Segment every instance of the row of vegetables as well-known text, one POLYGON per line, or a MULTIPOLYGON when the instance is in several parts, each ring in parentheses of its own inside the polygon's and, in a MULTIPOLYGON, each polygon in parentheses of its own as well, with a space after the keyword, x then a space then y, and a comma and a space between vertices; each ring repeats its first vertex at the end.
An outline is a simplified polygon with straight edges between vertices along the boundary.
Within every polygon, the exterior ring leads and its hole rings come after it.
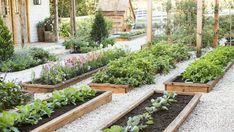
POLYGON ((91 98, 96 96, 96 91, 87 86, 83 86, 79 88, 81 89, 73 88, 67 88, 61 91, 57 91, 53 92, 51 97, 49 99, 45 100, 40 100, 38 99, 33 102, 26 105, 17 106, 17 111, 13 112, 7 111, 3 111, 0 116, 0 130, 4 132, 9 132, 14 131, 12 132, 24 131, 24 126, 32 126, 38 124, 38 122, 44 118, 48 118, 51 117, 56 110, 57 109, 71 104, 76 105, 79 103, 81 104, 87 101, 87 99, 91 98))
MULTIPOLYGON (((127 51, 119 49, 104 51, 106 52, 94 53, 87 58, 79 59, 75 58, 67 60, 64 63, 45 65, 42 72, 41 77, 37 80, 32 81, 32 83, 52 84, 53 85, 82 74, 94 69, 104 66, 108 64, 107 68, 97 73, 93 77, 93 82, 98 83, 121 84, 136 87, 147 84, 151 84, 154 83, 154 75, 158 73, 168 73, 170 69, 175 68, 176 63, 189 59, 189 50, 186 46, 178 44, 171 45, 161 44, 155 44, 150 48, 146 48, 140 51, 133 53, 128 53, 127 51)), ((45 100, 37 100, 30 102, 32 100, 32 96, 23 92, 20 87, 11 82, 0 81, 0 111, 2 112, 0 115, 0 131, 17 131, 21 130, 22 126, 34 125, 36 124, 45 117, 50 117, 54 112, 57 109, 70 104, 76 105, 85 102, 89 98, 96 97, 96 92, 87 86, 84 86, 79 89, 73 88, 67 88, 61 91, 55 91, 49 99, 45 100), (12 109, 17 108, 17 111, 11 112, 5 110, 12 109)), ((192 63, 185 71, 182 75, 184 80, 196 83, 198 82, 203 83, 213 80, 217 77, 222 74, 224 69, 230 61, 234 59, 234 48, 229 46, 224 47, 220 47, 212 51, 205 56, 192 63)), ((153 123, 150 117, 151 114, 163 109, 167 109, 166 106, 175 101, 175 93, 167 93, 162 97, 152 101, 152 106, 147 107, 145 113, 132 117, 126 127, 118 126, 114 126, 106 130, 108 132, 112 129, 117 129, 118 131, 125 130, 138 130, 153 123), (130 124, 135 121, 147 121, 142 124, 130 124)))

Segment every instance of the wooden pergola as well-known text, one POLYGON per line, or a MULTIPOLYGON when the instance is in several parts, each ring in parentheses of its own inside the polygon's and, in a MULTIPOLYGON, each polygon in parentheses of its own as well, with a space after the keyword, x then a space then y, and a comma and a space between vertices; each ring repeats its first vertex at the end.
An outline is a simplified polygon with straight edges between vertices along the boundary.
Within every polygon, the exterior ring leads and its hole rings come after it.
MULTIPOLYGON (((75 4, 76 6, 75 0, 70 0, 70 19, 71 35, 74 36, 75 36, 76 32, 76 9, 75 4)), ((54 19, 55 17, 54 26, 54 32, 56 39, 57 42, 59 39, 59 22, 58 7, 58 0, 53 0, 54 8, 54 19)))

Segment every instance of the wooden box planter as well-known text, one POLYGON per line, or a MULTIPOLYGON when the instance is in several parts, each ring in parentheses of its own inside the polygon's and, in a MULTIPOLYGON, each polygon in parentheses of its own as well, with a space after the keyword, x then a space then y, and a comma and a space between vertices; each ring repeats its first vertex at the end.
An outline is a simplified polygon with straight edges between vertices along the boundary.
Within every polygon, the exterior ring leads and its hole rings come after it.
MULTIPOLYGON (((188 102, 187 105, 182 104, 180 108, 177 112, 173 111, 172 107, 173 108, 178 107, 180 102, 175 103, 176 106, 173 106, 173 102, 171 106, 168 106, 169 110, 167 111, 162 111, 168 113, 160 113, 160 114, 156 112, 155 114, 162 115, 163 117, 155 119, 155 121, 154 125, 157 125, 157 123, 162 123, 158 126, 162 125, 163 127, 159 130, 154 130, 157 131, 161 131, 163 129, 162 131, 166 132, 176 132, 181 125, 182 125, 184 121, 189 115, 191 113, 198 103, 200 99, 201 95, 200 93, 183 93, 177 92, 178 96, 188 96, 184 98, 188 100, 185 101, 188 102), (166 122, 172 121, 168 124, 164 124, 165 122, 160 120, 170 120, 166 122), (170 116, 171 119, 169 119, 165 118, 169 112, 170 116), (174 115, 171 115, 170 113, 174 113, 174 115)), ((137 113, 137 109, 138 110, 143 108, 140 106, 144 106, 145 103, 150 102, 150 101, 155 94, 161 94, 164 92, 160 91, 152 91, 148 93, 142 98, 141 98, 134 103, 126 109, 117 115, 112 118, 112 119, 105 122, 99 129, 102 130, 108 128, 121 122, 121 119, 128 119, 129 115, 133 116, 132 113, 132 111, 134 115, 137 114, 144 114, 142 113, 137 113)), ((184 101, 183 99, 182 103, 184 101)))
POLYGON ((49 31, 44 31, 44 38, 45 42, 55 42, 56 38, 53 32, 49 31))
POLYGON ((26 91, 28 91, 38 93, 44 93, 53 92, 55 90, 60 90, 66 88, 75 84, 81 81, 90 77, 94 74, 98 72, 98 71, 103 69, 107 67, 105 66, 100 68, 99 68, 83 74, 79 76, 73 78, 65 81, 61 83, 54 85, 47 85, 35 84, 31 84, 31 82, 27 82, 22 84, 23 89, 26 91))
POLYGON ((134 36, 127 38, 122 37, 118 37, 114 40, 118 42, 129 41, 142 37, 146 35, 145 33, 143 34, 142 34, 134 36))
POLYGON ((201 83, 188 83, 175 81, 177 80, 182 77, 180 76, 182 75, 172 77, 172 78, 165 82, 164 81, 165 86, 165 90, 170 91, 187 92, 202 92, 207 93, 211 91, 219 81, 221 79, 222 79, 226 72, 233 66, 234 62, 234 59, 233 61, 229 63, 227 67, 225 69, 223 74, 215 79, 216 80, 209 81, 209 82, 205 84, 201 83))
POLYGON ((133 88, 128 85, 122 85, 108 84, 104 84, 92 83, 88 85, 90 86, 90 87, 97 90, 106 91, 113 91, 111 92, 119 94, 123 93, 127 93, 133 88))
POLYGON ((109 103, 112 99, 112 93, 109 91, 104 92, 98 91, 99 95, 88 101, 83 104, 79 105, 76 107, 55 118, 47 122, 36 128, 30 131, 33 132, 52 132, 59 128, 60 128, 65 125, 72 122, 73 121, 88 113, 105 104, 109 103))

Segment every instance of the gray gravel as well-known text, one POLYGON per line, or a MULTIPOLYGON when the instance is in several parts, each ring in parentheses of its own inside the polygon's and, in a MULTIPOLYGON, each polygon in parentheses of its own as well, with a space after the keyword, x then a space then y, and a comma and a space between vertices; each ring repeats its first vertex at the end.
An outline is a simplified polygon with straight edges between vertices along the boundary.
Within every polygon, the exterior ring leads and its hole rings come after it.
MULTIPOLYGON (((164 87, 163 82, 175 75, 176 75, 184 71, 184 69, 193 61, 191 60, 187 61, 179 64, 177 64, 177 68, 173 70, 167 75, 156 75, 155 77, 155 81, 156 83, 152 85, 146 85, 139 88, 136 88, 130 92, 126 94, 115 94, 114 93, 112 102, 109 103, 85 115, 71 123, 56 131, 61 132, 92 132, 96 131, 99 127, 103 125, 104 122, 111 119, 120 112, 125 109, 130 105, 134 103, 137 100, 141 98, 147 93, 153 89, 164 90, 164 87)), ((82 84, 86 84, 92 80, 88 79, 87 82, 83 82, 82 84)), ((75 85, 78 86, 79 84, 75 85)))
POLYGON ((234 102, 233 97, 234 99, 234 65, 225 75, 224 77, 216 86, 210 93, 204 94, 203 95, 200 102, 192 113, 187 119, 184 123, 179 130, 181 132, 192 132, 190 131, 199 132, 223 132, 221 131, 230 132, 234 132, 234 102))

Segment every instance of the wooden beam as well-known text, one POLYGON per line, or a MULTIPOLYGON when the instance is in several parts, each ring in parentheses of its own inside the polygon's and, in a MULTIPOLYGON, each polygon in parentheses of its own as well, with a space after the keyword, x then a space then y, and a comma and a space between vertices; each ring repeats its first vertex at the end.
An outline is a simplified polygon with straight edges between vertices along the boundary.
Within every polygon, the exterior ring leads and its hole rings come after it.
POLYGON ((20 18, 21 32, 21 46, 24 47, 25 45, 25 35, 27 34, 26 25, 26 11, 25 13, 26 9, 25 11, 26 3, 26 1, 24 0, 20 0, 19 4, 20 2, 20 18))
POLYGON ((26 0, 26 9, 27 23, 27 27, 28 39, 28 43, 32 42, 31 41, 31 35, 30 28, 30 24, 29 11, 30 13, 29 8, 29 4, 30 4, 29 0, 26 0))
POLYGON ((203 0, 197 0, 197 26, 196 41, 197 57, 200 57, 201 55, 202 39, 202 31, 203 15, 203 0))
POLYGON ((215 0, 215 4, 214 15, 214 33, 213 44, 213 48, 216 48, 218 45, 218 40, 219 32, 218 34, 219 30, 219 0, 215 0))
POLYGON ((70 17, 71 31, 72 36, 74 37, 76 33, 76 13, 75 0, 70 0, 70 17))
POLYGON ((3 9, 2 5, 2 1, 0 1, 0 17, 2 17, 2 7, 3 9))
POLYGON ((147 18, 147 42, 152 42, 152 0, 148 0, 148 6, 147 10, 148 8, 147 15, 148 13, 147 18))
POLYGON ((59 19, 58 12, 58 0, 54 0, 54 19, 55 19, 54 23, 54 27, 55 41, 57 42, 59 39, 59 22, 58 17, 59 19))

